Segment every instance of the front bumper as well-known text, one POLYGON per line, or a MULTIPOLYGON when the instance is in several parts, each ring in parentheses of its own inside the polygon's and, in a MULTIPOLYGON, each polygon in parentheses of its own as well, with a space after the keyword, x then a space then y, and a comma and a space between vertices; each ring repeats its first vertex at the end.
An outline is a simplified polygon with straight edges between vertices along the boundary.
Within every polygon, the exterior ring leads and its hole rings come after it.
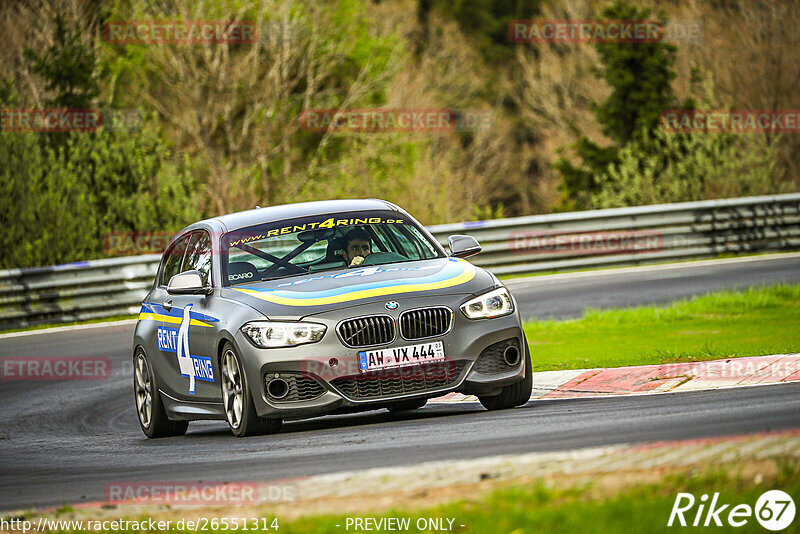
POLYGON ((341 412, 368 410, 387 406, 393 402, 410 399, 432 398, 454 391, 470 394, 496 394, 504 386, 524 378, 524 363, 527 353, 518 313, 495 319, 468 320, 457 307, 468 296, 457 296, 456 300, 444 304, 453 311, 453 325, 450 331, 441 336, 423 340, 405 340, 399 335, 390 343, 376 348, 401 347, 425 342, 442 341, 447 362, 400 368, 394 371, 363 373, 359 371, 358 352, 364 348, 348 348, 340 340, 336 331, 337 323, 348 318, 372 314, 391 315, 396 321, 401 311, 419 307, 444 305, 440 299, 435 302, 424 298, 403 299, 398 310, 388 312, 382 308, 378 312, 374 305, 356 306, 307 318, 311 321, 325 324, 328 328, 322 340, 308 345, 277 349, 262 349, 254 347, 240 331, 235 334, 235 343, 241 355, 256 410, 260 417, 303 418, 341 412), (515 339, 521 352, 519 364, 512 366, 475 366, 476 361, 491 346, 515 339), (278 401, 267 393, 266 381, 279 378, 288 382, 292 394, 278 401), (329 364, 333 357, 339 362, 335 368, 329 364))

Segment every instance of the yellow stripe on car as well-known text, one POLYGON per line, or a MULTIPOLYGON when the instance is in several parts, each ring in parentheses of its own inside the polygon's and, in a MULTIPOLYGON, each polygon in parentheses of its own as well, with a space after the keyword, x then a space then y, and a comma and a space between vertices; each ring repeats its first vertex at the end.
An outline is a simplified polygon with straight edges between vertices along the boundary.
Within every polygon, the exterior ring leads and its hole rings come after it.
MULTIPOLYGON (((177 324, 179 325, 182 321, 182 317, 176 317, 153 313, 149 313, 140 313, 138 317, 138 321, 142 321, 149 320, 177 324)), ((191 319, 190 325, 194 326, 211 327, 212 325, 196 319, 191 319)))
POLYGON ((476 274, 475 268, 467 263, 461 273, 451 278, 434 282, 411 284, 404 284, 361 290, 357 290, 343 294, 324 297, 304 298, 299 293, 297 297, 287 297, 272 295, 267 292, 241 288, 233 288, 236 290, 266 301, 291 306, 309 306, 342 303, 366 298, 439 289, 456 286, 468 282, 474 278, 476 274))

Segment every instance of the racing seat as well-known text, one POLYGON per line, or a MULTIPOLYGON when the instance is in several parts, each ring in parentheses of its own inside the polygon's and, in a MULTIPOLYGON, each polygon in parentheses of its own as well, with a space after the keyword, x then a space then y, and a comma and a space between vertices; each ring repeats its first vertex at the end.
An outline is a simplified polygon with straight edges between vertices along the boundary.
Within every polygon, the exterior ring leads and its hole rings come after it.
POLYGON ((326 263, 334 262, 339 261, 344 261, 342 254, 342 252, 345 246, 343 242, 343 237, 337 237, 329 240, 326 251, 326 255, 324 261, 326 263))
POLYGON ((328 242, 325 257, 320 261, 313 265, 309 266, 309 272, 315 272, 323 270, 328 270, 341 267, 346 267, 346 263, 341 253, 344 246, 341 241, 341 238, 331 238, 328 242))
POLYGON ((258 269, 254 265, 249 262, 240 261, 242 262, 235 262, 228 264, 227 269, 228 283, 236 283, 244 281, 252 281, 261 279, 258 269))

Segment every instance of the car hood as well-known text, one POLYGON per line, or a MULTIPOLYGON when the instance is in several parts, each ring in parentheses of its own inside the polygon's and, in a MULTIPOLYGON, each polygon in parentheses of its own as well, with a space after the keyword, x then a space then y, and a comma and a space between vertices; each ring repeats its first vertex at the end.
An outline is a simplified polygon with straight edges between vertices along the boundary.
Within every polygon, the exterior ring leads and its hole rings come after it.
POLYGON ((417 297, 429 295, 459 294, 470 295, 492 287, 495 283, 495 278, 487 272, 462 259, 447 258, 362 267, 354 269, 345 269, 282 279, 245 284, 223 289, 222 296, 244 302, 269 317, 301 317, 342 308, 407 297, 417 297))

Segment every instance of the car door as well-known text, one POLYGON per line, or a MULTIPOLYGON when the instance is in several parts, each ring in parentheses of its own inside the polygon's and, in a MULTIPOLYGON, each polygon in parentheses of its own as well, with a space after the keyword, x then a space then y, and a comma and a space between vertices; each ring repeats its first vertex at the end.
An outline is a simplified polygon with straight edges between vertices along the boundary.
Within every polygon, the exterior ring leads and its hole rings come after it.
POLYGON ((164 254, 156 285, 149 297, 143 304, 145 309, 151 313, 153 317, 158 319, 158 324, 152 342, 148 343, 148 349, 158 382, 159 388, 167 394, 174 397, 183 389, 182 385, 184 381, 176 372, 177 366, 176 357, 177 327, 180 322, 175 316, 175 312, 172 307, 172 297, 167 291, 168 282, 175 274, 180 274, 190 235, 188 233, 175 239, 164 254))
MULTIPOLYGON (((199 401, 210 401, 219 400, 220 395, 218 362, 216 361, 215 334, 219 324, 219 320, 210 309, 211 296, 203 293, 186 295, 168 294, 163 305, 167 313, 161 334, 163 350, 171 354, 171 383, 178 398, 199 401)), ((190 234, 181 266, 180 272, 195 270, 200 273, 204 288, 213 286, 211 241, 208 233, 204 230, 196 230, 190 234)))

